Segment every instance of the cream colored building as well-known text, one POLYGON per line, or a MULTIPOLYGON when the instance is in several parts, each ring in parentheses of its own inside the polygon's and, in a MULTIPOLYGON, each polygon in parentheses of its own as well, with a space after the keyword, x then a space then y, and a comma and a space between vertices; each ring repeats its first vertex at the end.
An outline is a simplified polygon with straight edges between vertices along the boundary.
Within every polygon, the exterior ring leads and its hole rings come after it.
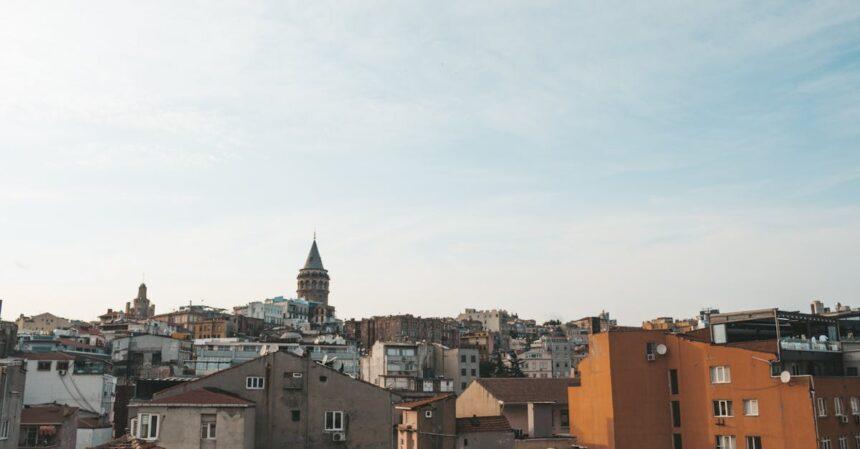
POLYGON ((23 331, 28 331, 32 333, 51 334, 55 329, 68 327, 71 323, 68 319, 56 316, 48 312, 28 317, 22 314, 16 321, 19 333, 23 331))

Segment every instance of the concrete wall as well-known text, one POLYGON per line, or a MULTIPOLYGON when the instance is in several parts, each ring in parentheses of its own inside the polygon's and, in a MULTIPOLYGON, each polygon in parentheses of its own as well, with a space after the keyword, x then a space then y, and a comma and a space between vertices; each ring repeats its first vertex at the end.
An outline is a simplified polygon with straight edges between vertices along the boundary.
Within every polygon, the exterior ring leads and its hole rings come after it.
POLYGON ((359 381, 303 358, 284 352, 276 352, 197 380, 157 393, 156 398, 207 386, 219 388, 255 402, 255 447, 261 449, 272 447, 344 448, 344 443, 333 442, 331 432, 324 432, 325 411, 344 411, 346 423, 347 445, 350 449, 392 448, 395 440, 395 416, 392 404, 399 399, 396 395, 365 382, 359 381), (265 378, 266 388, 261 390, 245 390, 245 376, 260 376, 265 378), (298 420, 293 422, 293 411, 298 412, 298 420))
POLYGON ((87 449, 98 446, 112 440, 112 428, 108 427, 106 428, 95 428, 97 429, 81 428, 77 429, 76 443, 75 448, 78 449, 87 449))
POLYGON ((488 393, 484 387, 474 381, 457 399, 456 404, 456 417, 460 418, 476 416, 498 416, 502 414, 501 406, 496 399, 488 393))
POLYGON ((233 407, 229 408, 184 407, 131 406, 132 416, 142 413, 157 414, 161 416, 160 428, 156 444, 171 449, 251 449, 255 447, 254 423, 254 408, 233 407), (216 438, 212 440, 201 440, 201 415, 216 415, 216 438))
POLYGON ((79 408, 101 414, 112 414, 112 395, 117 381, 113 376, 100 374, 74 374, 72 369, 74 361, 68 360, 70 368, 65 375, 60 375, 57 369, 57 361, 52 361, 51 371, 38 371, 36 360, 27 360, 26 388, 24 394, 24 405, 42 404, 54 402, 79 408))
POLYGON ((8 430, 6 439, 0 439, 0 449, 12 449, 18 447, 18 442, 21 410, 23 407, 23 399, 25 387, 25 378, 26 374, 23 364, 18 362, 2 363, 0 366, 0 397, 2 397, 2 404, 0 404, 0 420, 5 421, 8 430))

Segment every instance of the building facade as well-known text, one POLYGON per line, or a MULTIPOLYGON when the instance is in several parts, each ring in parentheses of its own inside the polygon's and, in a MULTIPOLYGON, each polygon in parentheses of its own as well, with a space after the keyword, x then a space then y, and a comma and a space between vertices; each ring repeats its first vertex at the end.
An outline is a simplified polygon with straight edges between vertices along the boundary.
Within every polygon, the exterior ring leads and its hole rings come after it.
POLYGON ((45 335, 52 335, 55 329, 68 327, 70 324, 70 320, 46 312, 38 315, 29 316, 20 315, 15 322, 18 328, 18 333, 35 333, 45 335))
POLYGON ((0 449, 10 449, 18 447, 19 431, 21 420, 21 413, 24 403, 24 395, 26 372, 25 364, 21 360, 0 359, 0 449))
MULTIPOLYGON (((282 351, 278 351, 205 377, 157 392, 149 405, 178 395, 210 388, 255 404, 253 416, 254 447, 258 449, 277 447, 333 448, 351 447, 373 449, 391 448, 394 444, 396 422, 393 406, 400 398, 391 392, 352 378, 313 361, 307 357, 301 357, 282 351)), ((193 417, 182 421, 199 430, 200 421, 193 417)), ((150 440, 154 443, 161 445, 157 432, 150 440)), ((132 414, 142 423, 141 412, 132 414)))

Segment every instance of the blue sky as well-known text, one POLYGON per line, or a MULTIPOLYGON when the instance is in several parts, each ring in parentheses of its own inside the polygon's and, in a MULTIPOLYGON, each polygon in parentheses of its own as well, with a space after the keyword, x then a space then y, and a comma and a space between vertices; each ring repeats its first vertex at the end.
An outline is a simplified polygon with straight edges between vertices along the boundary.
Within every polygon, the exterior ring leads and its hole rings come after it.
POLYGON ((223 307, 291 292, 316 228, 323 259, 332 276, 332 301, 342 318, 404 312, 425 315, 453 315, 465 307, 502 307, 536 319, 576 318, 606 309, 628 324, 661 315, 692 316, 704 305, 730 310, 776 306, 805 310, 811 298, 851 303, 857 298, 860 221, 860 5, 856 2, 413 2, 12 2, 0 17, 0 289, 5 318, 46 311, 87 319, 132 298, 143 273, 160 312, 194 301, 223 307))

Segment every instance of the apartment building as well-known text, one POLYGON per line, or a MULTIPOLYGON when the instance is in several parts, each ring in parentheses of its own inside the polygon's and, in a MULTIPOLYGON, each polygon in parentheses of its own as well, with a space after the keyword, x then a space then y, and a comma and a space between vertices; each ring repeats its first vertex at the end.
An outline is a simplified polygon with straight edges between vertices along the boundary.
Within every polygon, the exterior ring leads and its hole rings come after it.
MULTIPOLYGON (((49 447, 57 449, 77 449, 78 408, 64 405, 50 404, 26 405, 21 413, 20 431, 18 441, 18 448, 32 448, 49 447)), ((81 449, 86 449, 82 445, 81 449)))
POLYGON ((185 366, 192 354, 192 342, 173 338, 167 336, 143 334, 144 335, 133 335, 114 339, 111 346, 111 357, 113 364, 113 374, 118 377, 164 378, 183 375, 185 366))
POLYGON ((827 449, 855 449, 860 441, 860 378, 845 375, 839 335, 860 325, 860 321, 848 322, 832 317, 768 309, 709 316, 710 332, 693 335, 634 329, 619 329, 591 335, 589 340, 590 354, 580 363, 581 386, 569 388, 571 431, 589 449, 629 449, 647 447, 738 449, 742 448, 827 449))
POLYGON ((449 319, 416 317, 407 313, 406 315, 380 316, 358 320, 350 320, 344 323, 343 327, 345 336, 357 342, 361 348, 367 349, 372 347, 377 341, 396 342, 409 342, 424 341, 430 343, 439 343, 448 347, 459 347, 460 340, 459 325, 449 319))
POLYGON ((261 301, 253 301, 243 306, 238 306, 233 308, 234 314, 241 315, 262 320, 267 325, 276 326, 280 326, 284 324, 285 311, 283 307, 279 304, 266 300, 265 302, 261 301))
POLYGON ((434 367, 434 353, 435 346, 427 343, 385 342, 378 341, 373 346, 370 353, 361 358, 361 379, 383 388, 398 391, 402 396, 411 393, 448 393, 454 391, 454 383, 452 379, 445 376, 434 367))
POLYGON ((468 308, 463 312, 457 316, 457 321, 476 321, 482 324, 483 330, 491 332, 506 333, 510 331, 509 321, 516 317, 504 310, 499 310, 495 309, 489 310, 479 310, 468 308))
POLYGON ((458 394, 462 393, 472 381, 480 377, 480 354, 478 349, 469 347, 451 348, 446 347, 440 344, 433 344, 433 364, 434 372, 449 379, 453 382, 454 392, 458 394))
POLYGON ((111 373, 111 364, 107 361, 96 357, 54 352, 44 353, 24 353, 19 356, 24 359, 27 374, 23 396, 25 405, 36 405, 54 403, 66 405, 94 413, 102 418, 103 422, 110 422, 112 418, 116 379, 111 373))
POLYGON ((18 333, 33 333, 47 335, 52 335, 54 329, 69 327, 70 320, 46 312, 31 316, 20 315, 15 322, 18 328, 18 333))
POLYGON ((372 449, 387 449, 394 446, 396 434, 394 404, 400 402, 399 396, 389 391, 352 378, 313 361, 284 351, 277 351, 216 373, 157 392, 150 401, 131 403, 129 425, 135 437, 168 448, 205 447, 204 443, 225 447, 266 449, 274 447, 301 447, 317 449, 350 447, 372 449))
POLYGON ((522 362, 521 368, 526 377, 539 378, 562 378, 571 377, 572 371, 573 344, 566 337, 558 337, 544 336, 532 343, 530 349, 519 355, 522 362))

